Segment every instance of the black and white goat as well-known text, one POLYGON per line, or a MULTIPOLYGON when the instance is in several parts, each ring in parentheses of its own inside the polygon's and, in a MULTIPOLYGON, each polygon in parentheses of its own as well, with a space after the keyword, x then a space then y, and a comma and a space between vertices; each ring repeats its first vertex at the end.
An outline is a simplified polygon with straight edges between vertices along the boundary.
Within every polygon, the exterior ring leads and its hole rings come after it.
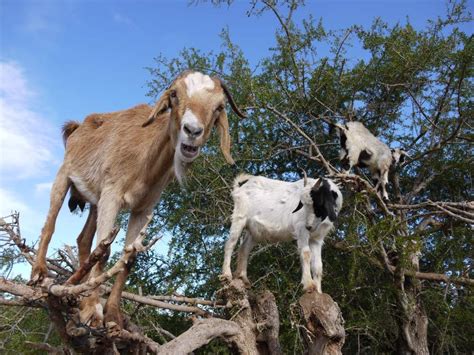
POLYGON ((407 154, 403 149, 391 149, 376 137, 359 121, 348 122, 344 125, 336 125, 339 133, 341 149, 339 159, 348 162, 350 171, 355 166, 368 168, 371 174, 376 189, 383 199, 388 200, 388 194, 386 190, 386 186, 388 182, 388 175, 391 167, 395 167, 402 162, 407 154))
POLYGON ((291 241, 296 239, 302 266, 302 278, 301 282, 305 291, 314 291, 321 292, 322 267, 321 250, 324 239, 333 227, 334 222, 342 206, 343 197, 336 184, 330 180, 322 178, 316 179, 302 179, 295 182, 288 182, 243 174, 235 179, 232 195, 234 202, 234 207, 229 238, 226 243, 222 275, 221 279, 232 280, 231 265, 231 255, 243 230, 247 230, 239 249, 236 276, 244 280, 245 284, 250 285, 247 276, 247 266, 249 253, 255 244, 264 242, 275 243, 283 241, 291 241))

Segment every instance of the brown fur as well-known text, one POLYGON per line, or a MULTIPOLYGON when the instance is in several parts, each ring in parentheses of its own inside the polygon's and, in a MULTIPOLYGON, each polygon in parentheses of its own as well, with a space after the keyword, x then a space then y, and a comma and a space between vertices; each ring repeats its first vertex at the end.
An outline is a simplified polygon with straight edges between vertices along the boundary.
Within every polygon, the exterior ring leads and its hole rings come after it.
POLYGON ((80 125, 78 122, 74 121, 68 121, 63 125, 62 130, 62 134, 64 146, 66 146, 66 143, 68 138, 80 125))
MULTIPOLYGON (((221 147, 226 160, 231 164, 229 126, 225 109, 219 110, 225 103, 226 96, 235 108, 231 97, 220 84, 220 80, 214 79, 215 85, 214 90, 200 91, 191 97, 187 96, 186 86, 182 75, 166 90, 154 108, 147 105, 139 105, 129 109, 110 113, 89 115, 80 126, 77 122, 67 122, 63 129, 63 137, 66 147, 65 157, 52 188, 50 208, 46 222, 41 234, 37 260, 32 271, 32 283, 40 281, 47 275, 45 258, 49 242, 54 231, 55 221, 68 189, 72 189, 72 198, 89 202, 91 206, 90 214, 79 240, 81 263, 87 258, 94 233, 97 227, 97 243, 107 237, 113 228, 117 214, 122 209, 129 209, 131 213, 126 236, 126 246, 134 241, 140 232, 150 220, 154 206, 159 200, 161 193, 174 177, 174 160, 176 145, 181 128, 181 119, 186 109, 191 109, 204 129, 204 133, 195 139, 193 144, 200 147, 207 141, 213 126, 217 125, 221 140, 221 147)), ((106 306, 106 320, 112 320, 121 325, 121 317, 118 311, 122 290, 129 271, 128 268, 118 275, 106 306)), ((101 316, 97 313, 98 293, 96 291, 81 304, 81 321, 96 324, 101 316)), ((91 272, 92 277, 101 273, 105 262, 97 263, 91 272)))

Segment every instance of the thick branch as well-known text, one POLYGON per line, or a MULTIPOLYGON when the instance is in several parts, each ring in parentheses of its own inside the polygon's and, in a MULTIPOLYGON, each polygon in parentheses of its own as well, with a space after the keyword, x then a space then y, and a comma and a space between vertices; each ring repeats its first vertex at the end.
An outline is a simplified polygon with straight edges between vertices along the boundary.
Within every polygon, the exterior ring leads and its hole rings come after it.
POLYGON ((247 344, 239 326, 235 322, 227 320, 212 318, 214 319, 207 319, 199 320, 188 330, 179 336, 159 348, 158 354, 164 355, 187 354, 207 344, 215 338, 223 338, 224 340, 237 346, 240 352, 244 354, 250 354, 247 350, 247 344))
MULTIPOLYGON (((469 278, 463 277, 450 277, 444 274, 433 273, 425 272, 412 271, 403 269, 403 274, 409 276, 414 277, 418 279, 423 280, 442 282, 463 285, 467 285, 474 286, 474 280, 469 278)), ((338 242, 330 244, 337 249, 349 252, 352 252, 355 248, 348 245, 344 242, 338 242)), ((367 260, 373 265, 382 269, 384 268, 384 265, 377 259, 373 257, 367 257, 367 260)), ((396 267, 389 264, 387 267, 391 273, 395 273, 396 267)))

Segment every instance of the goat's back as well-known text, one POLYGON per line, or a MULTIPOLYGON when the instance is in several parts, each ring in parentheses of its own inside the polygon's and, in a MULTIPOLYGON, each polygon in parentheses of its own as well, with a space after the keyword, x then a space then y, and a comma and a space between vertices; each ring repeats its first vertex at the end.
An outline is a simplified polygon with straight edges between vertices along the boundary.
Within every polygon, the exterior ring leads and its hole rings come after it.
POLYGON ((72 132, 67 140, 64 163, 72 180, 81 180, 94 194, 99 194, 102 188, 101 184, 113 182, 118 185, 125 183, 116 180, 126 179, 132 181, 140 175, 147 155, 156 139, 158 133, 162 132, 168 121, 166 117, 147 127, 141 127, 147 119, 152 109, 149 105, 139 105, 129 109, 111 113, 93 114, 86 117, 83 123, 72 132))
POLYGON ((371 153, 373 159, 380 160, 384 160, 391 161, 391 152, 389 147, 379 139, 370 132, 361 122, 354 121, 346 123, 347 130, 346 133, 346 138, 348 142, 348 146, 359 151, 366 150, 371 153))
MULTIPOLYGON (((295 182, 290 182, 275 180, 260 176, 240 175, 235 180, 232 196, 234 201, 234 210, 235 214, 246 215, 254 219, 269 221, 276 225, 287 225, 291 223, 292 217, 292 213, 298 205, 304 187, 304 183, 302 179, 295 182)), ((308 179, 310 183, 314 183, 312 179, 308 179)))

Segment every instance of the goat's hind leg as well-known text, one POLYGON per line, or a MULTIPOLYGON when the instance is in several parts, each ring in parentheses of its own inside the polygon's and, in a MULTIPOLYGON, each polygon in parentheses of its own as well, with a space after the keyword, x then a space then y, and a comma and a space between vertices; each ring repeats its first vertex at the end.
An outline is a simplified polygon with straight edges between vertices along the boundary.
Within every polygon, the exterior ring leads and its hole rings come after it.
POLYGON ((242 279, 246 287, 250 287, 251 285, 250 281, 248 280, 247 273, 248 258, 251 251, 255 243, 251 234, 245 230, 243 239, 239 249, 237 264, 237 268, 235 274, 238 278, 242 279))
POLYGON ((237 219, 233 219, 229 235, 229 239, 225 242, 224 256, 224 260, 223 264, 222 273, 218 278, 222 281, 228 281, 232 280, 231 263, 231 259, 233 251, 246 224, 246 220, 243 218, 239 218, 237 219))
POLYGON ((55 229, 55 225, 57 217, 71 183, 67 175, 66 169, 64 165, 62 165, 57 174, 51 190, 49 211, 46 220, 45 224, 41 232, 40 240, 37 257, 33 267, 29 284, 36 284, 42 281, 47 275, 46 257, 48 246, 55 229))
MULTIPOLYGON (((97 206, 91 204, 86 222, 81 232, 77 238, 78 251, 79 257, 79 263, 81 267, 89 256, 91 252, 92 242, 93 244, 93 238, 96 231, 97 225, 97 206)), ((87 276, 83 278, 87 280, 87 276)))

